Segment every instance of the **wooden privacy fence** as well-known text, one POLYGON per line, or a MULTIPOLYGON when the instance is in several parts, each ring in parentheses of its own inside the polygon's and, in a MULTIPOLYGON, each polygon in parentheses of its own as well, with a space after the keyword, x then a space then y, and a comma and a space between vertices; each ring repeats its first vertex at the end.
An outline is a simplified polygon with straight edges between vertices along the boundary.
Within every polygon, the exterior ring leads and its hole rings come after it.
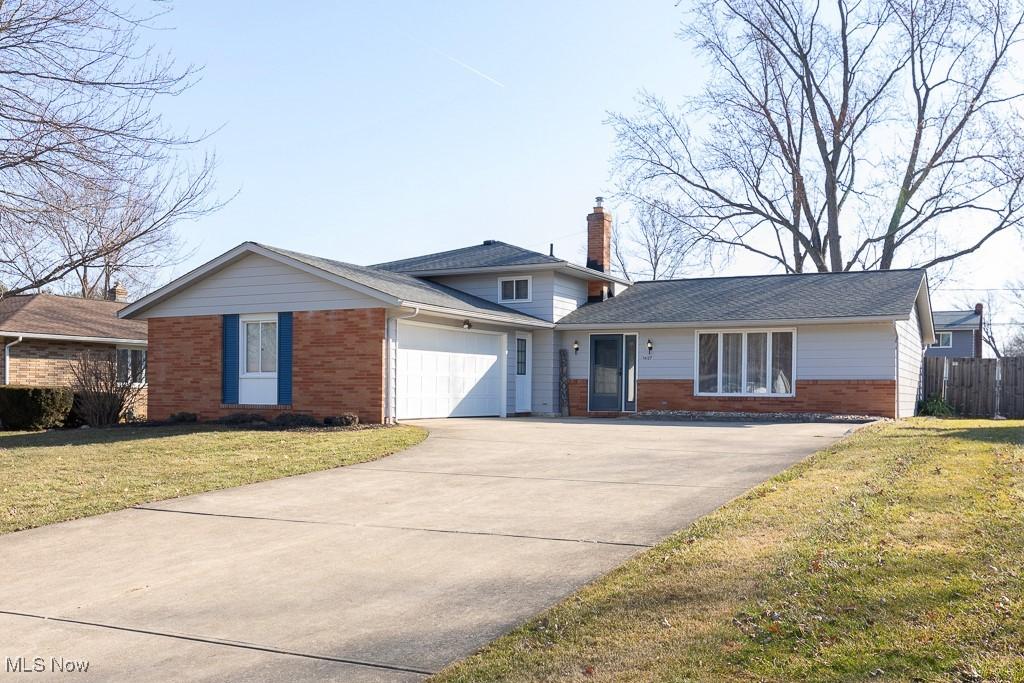
POLYGON ((991 417, 998 415, 1010 418, 1024 418, 1024 357, 996 359, 962 358, 935 358, 925 358, 924 397, 941 396, 950 404, 958 415, 973 417, 991 417))

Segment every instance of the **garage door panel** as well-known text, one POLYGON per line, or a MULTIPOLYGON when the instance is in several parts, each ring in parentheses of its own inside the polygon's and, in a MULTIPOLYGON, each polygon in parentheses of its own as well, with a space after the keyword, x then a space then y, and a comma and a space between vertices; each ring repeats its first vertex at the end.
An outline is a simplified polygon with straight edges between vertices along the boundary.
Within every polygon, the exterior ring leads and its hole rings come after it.
POLYGON ((502 407, 501 395, 502 365, 499 361, 504 336, 404 323, 399 322, 396 403, 398 418, 499 415, 502 407))

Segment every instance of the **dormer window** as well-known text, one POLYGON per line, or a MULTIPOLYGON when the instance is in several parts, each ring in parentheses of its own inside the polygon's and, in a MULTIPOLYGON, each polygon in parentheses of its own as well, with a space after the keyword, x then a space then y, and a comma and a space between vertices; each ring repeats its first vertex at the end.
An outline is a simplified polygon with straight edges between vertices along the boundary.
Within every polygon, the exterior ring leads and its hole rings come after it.
POLYGON ((505 302, 527 302, 531 301, 531 277, 524 277, 522 278, 499 278, 500 297, 500 301, 505 302))

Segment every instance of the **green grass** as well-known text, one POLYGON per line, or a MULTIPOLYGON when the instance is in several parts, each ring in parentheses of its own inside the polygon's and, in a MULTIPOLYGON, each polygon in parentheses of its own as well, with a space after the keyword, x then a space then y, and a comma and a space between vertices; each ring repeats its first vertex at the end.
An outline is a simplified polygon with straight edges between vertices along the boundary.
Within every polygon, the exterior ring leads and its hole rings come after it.
POLYGON ((0 534, 129 507, 136 504, 374 460, 421 442, 427 431, 414 426, 351 430, 258 430, 206 425, 56 431, 37 433, 0 432, 0 534))
POLYGON ((1023 681, 1024 673, 1024 422, 919 419, 867 428, 795 466, 629 562, 473 656, 446 669, 432 680, 443 681, 1023 681))

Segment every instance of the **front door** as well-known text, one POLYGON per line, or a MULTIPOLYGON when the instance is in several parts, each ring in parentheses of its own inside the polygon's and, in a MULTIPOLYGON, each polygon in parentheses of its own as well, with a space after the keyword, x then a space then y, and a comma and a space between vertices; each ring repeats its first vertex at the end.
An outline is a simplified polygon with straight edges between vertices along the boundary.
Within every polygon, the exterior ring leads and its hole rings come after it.
POLYGON ((622 411, 623 370, 623 335, 591 335, 590 361, 591 367, 589 386, 589 410, 594 411, 622 411))
POLYGON ((532 333, 516 333, 515 360, 516 367, 515 384, 515 410, 519 413, 530 412, 532 408, 532 333))

